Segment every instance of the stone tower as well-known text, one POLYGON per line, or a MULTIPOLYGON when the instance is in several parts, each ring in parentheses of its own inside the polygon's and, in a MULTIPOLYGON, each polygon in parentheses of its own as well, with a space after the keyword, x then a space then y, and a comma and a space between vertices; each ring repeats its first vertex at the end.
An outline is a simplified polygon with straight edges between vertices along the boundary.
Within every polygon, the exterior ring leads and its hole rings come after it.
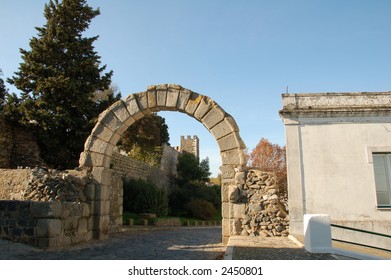
POLYGON ((198 159, 199 157, 199 138, 195 135, 193 137, 189 136, 188 135, 186 139, 184 136, 181 136, 181 141, 179 151, 182 152, 184 151, 190 153, 194 154, 198 159))

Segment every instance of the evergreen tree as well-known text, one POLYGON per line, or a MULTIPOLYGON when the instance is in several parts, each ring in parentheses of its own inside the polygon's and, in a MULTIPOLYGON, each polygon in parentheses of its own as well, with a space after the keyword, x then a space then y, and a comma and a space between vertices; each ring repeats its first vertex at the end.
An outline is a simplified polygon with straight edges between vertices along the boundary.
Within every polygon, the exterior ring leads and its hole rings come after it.
POLYGON ((94 50, 93 43, 97 40, 98 36, 88 38, 83 36, 93 18, 100 14, 99 9, 94 9, 87 5, 87 1, 83 0, 50 0, 44 9, 44 15, 47 21, 43 27, 37 27, 38 36, 31 39, 30 44, 31 50, 20 49, 23 61, 20 65, 19 71, 8 81, 13 84, 22 92, 19 107, 21 114, 19 122, 36 132, 42 152, 42 157, 50 164, 58 168, 68 168, 75 167, 85 140, 89 134, 101 109, 100 103, 93 100, 94 93, 108 88, 111 82, 112 71, 104 73, 106 66, 100 66, 100 57, 94 50))
MULTIPOLYGON (((5 86, 4 80, 1 77, 0 80, 0 114, 4 113, 3 112, 4 105, 6 96, 7 94, 7 90, 5 86)), ((0 76, 2 75, 2 71, 0 68, 0 76)))

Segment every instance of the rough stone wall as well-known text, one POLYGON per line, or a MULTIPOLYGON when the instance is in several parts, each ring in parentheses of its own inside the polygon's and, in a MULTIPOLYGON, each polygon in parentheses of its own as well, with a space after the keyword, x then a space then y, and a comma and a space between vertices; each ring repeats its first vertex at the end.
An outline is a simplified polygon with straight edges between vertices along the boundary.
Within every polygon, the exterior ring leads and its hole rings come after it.
POLYGON ((112 166, 113 171, 123 178, 132 178, 137 179, 148 180, 161 187, 168 189, 170 184, 170 180, 159 168, 150 166, 148 164, 120 154, 113 151, 112 166))
POLYGON ((39 167, 32 169, 0 169, 0 200, 21 200, 44 201, 59 201, 82 202, 86 202, 85 185, 91 180, 84 174, 74 170, 62 171, 51 169, 46 169, 39 167))
POLYGON ((166 144, 163 144, 163 152, 160 166, 160 170, 171 178, 176 176, 177 174, 177 170, 178 158, 179 152, 166 144))
POLYGON ((87 203, 69 202, 61 202, 57 201, 49 202, 21 201, 14 201, 0 200, 0 238, 7 239, 18 242, 24 243, 42 248, 50 248, 70 245, 89 240, 93 238, 93 218, 91 215, 90 207, 87 203))
POLYGON ((15 168, 19 166, 28 167, 43 166, 47 166, 45 162, 41 159, 40 154, 40 150, 36 141, 35 137, 29 132, 19 127, 13 127, 4 120, 5 119, 0 118, 0 168, 15 168))
POLYGON ((223 211, 232 211, 232 213, 223 213, 223 216, 228 216, 235 217, 232 230, 232 235, 255 236, 287 236, 289 233, 289 217, 286 202, 281 199, 278 194, 278 188, 274 174, 254 169, 236 172, 235 177, 236 187, 231 187, 228 194, 229 201, 233 203, 232 205, 223 204, 223 211))

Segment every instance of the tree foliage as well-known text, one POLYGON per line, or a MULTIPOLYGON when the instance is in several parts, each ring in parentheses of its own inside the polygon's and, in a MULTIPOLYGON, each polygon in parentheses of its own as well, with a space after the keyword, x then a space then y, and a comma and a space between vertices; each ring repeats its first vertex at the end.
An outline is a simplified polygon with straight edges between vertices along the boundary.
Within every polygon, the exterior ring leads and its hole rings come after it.
POLYGON ((102 108, 118 97, 112 96, 112 100, 108 100, 105 104, 100 101, 94 101, 94 93, 108 89, 111 82, 112 71, 104 73, 106 66, 100 66, 100 57, 94 50, 93 44, 99 37, 84 37, 83 33, 87 30, 93 18, 100 14, 100 10, 89 7, 86 0, 50 0, 44 9, 44 15, 47 21, 43 27, 36 27, 39 36, 30 39, 30 50, 20 49, 23 61, 14 76, 8 81, 21 91, 21 99, 12 106, 17 107, 20 114, 18 122, 34 132, 38 136, 43 158, 50 164, 58 168, 67 168, 76 166, 83 145, 93 126, 96 119, 102 108))
POLYGON ((118 147, 122 150, 128 153, 131 157, 148 163, 152 165, 160 164, 161 150, 159 150, 163 143, 169 144, 169 137, 168 128, 164 118, 155 114, 150 114, 135 122, 124 134, 118 143, 118 147))
POLYGON ((282 147, 277 144, 273 144, 266 139, 262 138, 256 147, 252 151, 249 157, 250 161, 250 166, 255 167, 267 172, 272 172, 276 175, 279 187, 281 192, 287 194, 287 172, 286 155, 286 151, 285 146, 282 147))
POLYGON ((196 156, 190 153, 184 152, 178 156, 178 162, 177 167, 178 179, 180 183, 194 181, 204 182, 208 182, 211 174, 209 164, 209 159, 207 158, 200 161, 196 156))
POLYGON ((0 113, 4 112, 3 111, 4 106, 7 93, 7 90, 3 79, 1 78, 2 74, 2 70, 0 68, 0 113))

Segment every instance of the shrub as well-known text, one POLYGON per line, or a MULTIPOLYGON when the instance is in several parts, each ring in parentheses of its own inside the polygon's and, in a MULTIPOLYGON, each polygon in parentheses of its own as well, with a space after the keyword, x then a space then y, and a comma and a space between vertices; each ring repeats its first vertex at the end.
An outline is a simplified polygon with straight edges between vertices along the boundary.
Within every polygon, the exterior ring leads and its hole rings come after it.
POLYGON ((189 210, 193 217, 199 218, 205 220, 212 220, 214 216, 215 216, 217 211, 211 202, 205 200, 199 199, 192 199, 188 206, 189 210))
POLYGON ((168 212, 168 198, 166 190, 158 187, 154 184, 150 182, 143 180, 127 179, 124 183, 123 207, 123 211, 137 213, 154 213, 158 216, 166 215, 168 212))

